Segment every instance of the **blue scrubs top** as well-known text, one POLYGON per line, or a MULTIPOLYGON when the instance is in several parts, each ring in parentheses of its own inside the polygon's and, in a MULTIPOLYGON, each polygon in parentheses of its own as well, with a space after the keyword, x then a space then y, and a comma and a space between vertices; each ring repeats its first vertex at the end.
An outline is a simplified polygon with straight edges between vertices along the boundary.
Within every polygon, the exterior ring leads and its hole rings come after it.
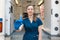
POLYGON ((38 40, 38 35, 39 35, 38 31, 38 27, 43 24, 41 20, 38 18, 37 17, 36 21, 34 21, 31 23, 29 19, 30 18, 27 18, 23 20, 24 27, 25 29, 25 33, 23 37, 23 40, 38 40))

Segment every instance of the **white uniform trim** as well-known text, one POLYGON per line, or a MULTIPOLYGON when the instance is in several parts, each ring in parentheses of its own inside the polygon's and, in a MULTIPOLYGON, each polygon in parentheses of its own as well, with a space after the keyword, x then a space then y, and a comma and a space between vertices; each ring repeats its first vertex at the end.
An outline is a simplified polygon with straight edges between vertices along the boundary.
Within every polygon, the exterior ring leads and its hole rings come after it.
POLYGON ((19 28, 20 32, 22 30, 24 25, 22 24, 19 28))

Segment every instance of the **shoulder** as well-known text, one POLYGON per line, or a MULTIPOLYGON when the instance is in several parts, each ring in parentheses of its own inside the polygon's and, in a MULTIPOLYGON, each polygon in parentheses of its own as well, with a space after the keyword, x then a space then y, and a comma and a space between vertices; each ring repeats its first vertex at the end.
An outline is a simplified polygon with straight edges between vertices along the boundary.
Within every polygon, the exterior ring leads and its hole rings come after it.
POLYGON ((26 22, 28 18, 24 18, 26 19, 23 19, 23 23, 25 23, 26 22))
POLYGON ((41 24, 43 24, 41 19, 39 18, 37 18, 37 22, 41 24))
POLYGON ((29 18, 25 18, 25 19, 22 20, 25 21, 29 18))
POLYGON ((36 21, 37 19, 37 21, 41 21, 41 19, 37 17, 36 21))
POLYGON ((37 18, 37 20, 38 26, 43 25, 43 24, 40 18, 37 18))

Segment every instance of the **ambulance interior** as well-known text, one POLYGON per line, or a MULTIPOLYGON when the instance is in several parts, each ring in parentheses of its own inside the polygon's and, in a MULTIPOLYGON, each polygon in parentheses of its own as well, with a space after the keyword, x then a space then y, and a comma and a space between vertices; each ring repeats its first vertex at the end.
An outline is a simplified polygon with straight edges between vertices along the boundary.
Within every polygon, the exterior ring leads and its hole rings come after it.
MULTIPOLYGON (((22 40, 23 38, 24 33, 25 32, 24 29, 21 32, 17 32, 15 31, 16 30, 16 27, 15 26, 17 26, 17 25, 19 26, 18 24, 15 24, 16 21, 23 21, 21 20, 24 12, 26 12, 26 7, 28 4, 32 4, 34 6, 35 9, 35 13, 39 14, 37 16, 41 15, 39 13, 40 13, 40 10, 38 4, 40 0, 35 0, 33 1, 33 0, 6 0, 6 5, 5 5, 6 7, 5 8, 6 8, 6 11, 5 12, 6 14, 5 14, 5 20, 7 21, 5 22, 6 23, 5 26, 7 27, 5 28, 5 36, 6 38, 10 37, 11 40, 19 40, 19 39, 22 40)), ((43 40, 51 40, 51 30, 53 33, 52 33, 52 36, 53 34, 55 35, 58 35, 59 33, 58 31, 59 31, 58 27, 55 28, 55 30, 58 30, 55 32, 55 31, 52 31, 52 30, 54 30, 53 28, 51 29, 51 16, 52 16, 52 13, 54 13, 52 11, 53 6, 51 4, 53 2, 51 0, 44 0, 44 29, 42 30, 42 38, 43 38, 43 40), (54 34, 54 33, 56 33, 56 34, 54 34), (51 6, 52 6, 52 7, 51 6), (58 34, 57 34, 58 33, 58 34)), ((2 23, 1 23, 2 22, 2 19, 0 19, 1 22, 0 23, 0 27, 1 29, 0 29, 0 32, 2 32, 2 29, 1 26, 2 26, 2 23)), ((54 38, 52 38, 53 40, 54 38)), ((59 1, 60 2, 60 1, 59 1)), ((58 9, 57 9, 58 10, 58 9)), ((53 18, 52 18, 53 19, 53 18)), ((6 40, 7 40, 7 39, 6 40)))
MULTIPOLYGON (((26 7, 29 3, 30 4, 34 5, 35 11, 35 13, 37 13, 39 17, 40 13, 39 15, 40 11, 40 9, 38 5, 38 4, 40 0, 33 0, 35 1, 29 0, 24 0, 26 1, 22 0, 11 0, 9 4, 7 0, 6 6, 7 10, 6 8, 6 22, 7 20, 6 25, 6 32, 6 36, 11 35, 12 39, 13 40, 15 39, 15 40, 17 39, 16 37, 18 36, 18 39, 20 38, 22 40, 24 33, 24 29, 20 32, 15 32, 15 29, 18 27, 13 27, 18 25, 18 23, 14 25, 15 22, 21 19, 21 16, 24 16, 22 14, 26 11, 26 7), (10 10, 8 15, 7 9, 10 10), (11 26, 9 27, 7 27, 7 26, 11 26), (10 6, 7 6, 8 5, 10 6), (9 16, 9 17, 8 18, 8 16, 9 16), (10 21, 8 21, 8 20, 9 20, 10 21), (9 23, 10 23, 10 24, 9 25, 9 23), (9 29, 10 29, 10 30, 9 31, 9 29), (7 24, 8 23, 8 25, 7 24), (13 38, 14 38, 14 39, 13 39, 13 38)), ((50 30, 50 28, 51 30, 51 15, 50 17, 51 13, 50 14, 51 10, 51 7, 49 6, 51 6, 49 1, 47 0, 48 1, 44 1, 45 12, 44 17, 44 27, 45 27, 50 30), (48 4, 46 3, 49 2, 48 4), (47 6, 48 6, 48 7, 47 8, 47 6), (48 22, 48 20, 49 20, 49 21, 48 22)), ((51 37, 48 35, 46 37, 46 35, 45 30, 43 34, 44 35, 45 35, 47 40, 48 38, 49 40, 48 36, 51 37)), ((51 31, 47 32, 47 34, 50 34, 48 33, 51 31)), ((43 38, 44 38, 45 37, 43 37, 43 38)))

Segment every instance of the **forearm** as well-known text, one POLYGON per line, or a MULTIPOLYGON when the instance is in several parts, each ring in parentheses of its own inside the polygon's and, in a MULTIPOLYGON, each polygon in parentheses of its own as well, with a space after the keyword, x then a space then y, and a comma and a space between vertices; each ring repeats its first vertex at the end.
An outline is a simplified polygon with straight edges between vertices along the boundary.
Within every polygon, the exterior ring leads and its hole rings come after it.
POLYGON ((38 32, 39 30, 39 35, 38 40, 42 40, 42 31, 43 25, 41 25, 40 27, 39 25, 38 32))
POLYGON ((42 40, 42 31, 40 31, 39 35, 38 40, 42 40))

